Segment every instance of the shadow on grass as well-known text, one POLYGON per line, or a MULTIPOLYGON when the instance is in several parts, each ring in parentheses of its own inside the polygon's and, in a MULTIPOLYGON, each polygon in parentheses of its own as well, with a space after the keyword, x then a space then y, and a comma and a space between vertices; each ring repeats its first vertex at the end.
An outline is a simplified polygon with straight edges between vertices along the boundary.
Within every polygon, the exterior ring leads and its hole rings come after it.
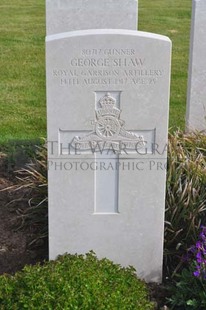
POLYGON ((31 140, 12 140, 5 142, 0 142, 0 154, 4 154, 6 155, 5 160, 6 168, 8 173, 10 173, 16 170, 21 168, 29 161, 35 158, 37 150, 39 147, 45 144, 45 140, 43 139, 35 139, 31 140))

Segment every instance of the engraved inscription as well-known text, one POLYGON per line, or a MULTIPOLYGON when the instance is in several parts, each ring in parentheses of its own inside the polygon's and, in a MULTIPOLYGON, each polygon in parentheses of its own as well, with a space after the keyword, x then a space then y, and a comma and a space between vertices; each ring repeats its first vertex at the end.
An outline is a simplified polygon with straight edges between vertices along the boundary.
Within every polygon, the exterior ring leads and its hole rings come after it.
POLYGON ((160 68, 152 68, 147 65, 147 60, 144 56, 140 55, 133 49, 112 49, 84 49, 80 51, 80 55, 68 59, 68 68, 54 68, 52 71, 52 75, 62 87, 78 86, 82 87, 90 85, 134 85, 132 86, 141 85, 154 85, 159 82, 157 81, 164 76, 164 71, 160 68))
POLYGON ((135 50, 133 49, 117 49, 113 48, 115 49, 83 49, 81 54, 84 56, 104 55, 117 56, 123 56, 121 55, 130 56, 135 55, 135 50))

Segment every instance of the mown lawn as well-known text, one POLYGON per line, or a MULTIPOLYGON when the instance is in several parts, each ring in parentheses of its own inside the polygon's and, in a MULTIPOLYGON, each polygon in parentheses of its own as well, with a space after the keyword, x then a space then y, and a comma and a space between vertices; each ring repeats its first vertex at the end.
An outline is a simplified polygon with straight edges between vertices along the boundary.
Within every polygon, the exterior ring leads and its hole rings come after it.
POLYGON ((17 140, 26 139, 33 139, 42 136, 46 136, 46 119, 45 80, 45 56, 44 48, 45 26, 45 9, 43 0, 0 0, 0 46, 1 54, 0 63, 1 69, 0 92, 0 141, 4 141, 13 139, 17 140))
POLYGON ((187 80, 189 56, 190 25, 191 19, 191 14, 192 0, 139 0, 139 30, 144 31, 153 32, 168 36, 172 41, 173 46, 172 61, 171 91, 170 108, 170 126, 174 130, 178 128, 185 129, 186 98, 187 90, 187 80))
MULTIPOLYGON (((44 0, 1 0, 0 5, 0 66, 1 70, 0 89, 0 142, 11 140, 32 140, 37 138, 46 136, 46 103, 45 80, 45 50, 44 46, 45 28, 45 7, 44 0)), ((173 42, 172 78, 171 91, 170 125, 174 129, 178 127, 184 130, 186 102, 186 90, 188 61, 191 6, 191 0, 139 0, 139 30, 159 33, 169 36, 173 42)))

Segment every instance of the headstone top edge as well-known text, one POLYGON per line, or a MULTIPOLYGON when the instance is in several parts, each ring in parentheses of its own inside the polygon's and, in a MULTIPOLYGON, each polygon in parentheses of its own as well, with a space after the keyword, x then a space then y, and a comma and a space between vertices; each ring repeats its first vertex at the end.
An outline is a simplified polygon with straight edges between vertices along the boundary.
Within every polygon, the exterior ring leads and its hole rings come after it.
POLYGON ((63 39, 65 38, 81 36, 94 35, 110 35, 108 34, 115 35, 128 35, 132 36, 141 37, 159 40, 165 41, 171 43, 172 43, 169 37, 163 35, 152 33, 140 31, 133 30, 119 29, 91 29, 87 30, 81 30, 66 32, 50 35, 46 36, 46 42, 63 39))

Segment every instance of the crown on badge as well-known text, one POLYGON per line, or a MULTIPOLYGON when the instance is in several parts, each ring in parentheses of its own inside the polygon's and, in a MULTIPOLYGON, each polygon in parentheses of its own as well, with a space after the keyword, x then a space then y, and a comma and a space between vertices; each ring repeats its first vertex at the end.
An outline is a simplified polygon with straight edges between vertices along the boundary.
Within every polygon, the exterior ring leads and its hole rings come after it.
POLYGON ((121 112, 116 106, 115 108, 116 100, 116 99, 109 94, 111 93, 107 93, 106 95, 99 100, 99 105, 100 103, 101 108, 97 109, 96 112, 97 118, 99 118, 105 116, 112 116, 116 118, 119 118, 121 112))
POLYGON ((111 108, 115 105, 116 101, 116 99, 111 96, 110 93, 107 93, 104 97, 99 100, 99 102, 102 108, 111 108))

